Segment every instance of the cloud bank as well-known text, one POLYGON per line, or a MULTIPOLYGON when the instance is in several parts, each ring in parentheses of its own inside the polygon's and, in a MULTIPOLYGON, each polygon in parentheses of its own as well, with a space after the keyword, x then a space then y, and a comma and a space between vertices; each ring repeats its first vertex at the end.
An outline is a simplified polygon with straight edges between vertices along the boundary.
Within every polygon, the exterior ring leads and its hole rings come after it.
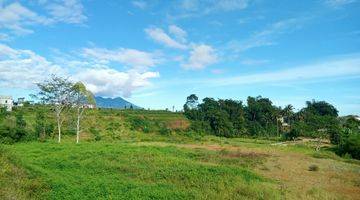
POLYGON ((52 74, 56 74, 60 76, 68 77, 74 81, 80 81, 84 82, 88 89, 95 94, 109 97, 122 96, 127 97, 131 96, 132 92, 140 88, 151 86, 150 80, 160 76, 159 72, 149 70, 148 68, 154 66, 156 62, 150 53, 132 49, 123 49, 113 50, 97 48, 84 48, 85 59, 77 58, 80 60, 65 60, 61 59, 59 63, 49 60, 29 50, 15 49, 0 43, 0 87, 28 89, 32 89, 36 88, 36 82, 40 82, 47 78, 52 74), (107 64, 112 61, 130 66, 128 70, 122 71, 116 69, 107 64), (90 57, 99 59, 103 64, 91 61, 90 57))

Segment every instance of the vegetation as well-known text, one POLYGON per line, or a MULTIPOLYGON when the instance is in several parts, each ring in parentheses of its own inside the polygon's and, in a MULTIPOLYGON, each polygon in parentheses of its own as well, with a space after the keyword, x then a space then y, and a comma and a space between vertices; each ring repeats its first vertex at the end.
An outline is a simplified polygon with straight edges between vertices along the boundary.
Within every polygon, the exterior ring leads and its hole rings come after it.
POLYGON ((248 97, 246 105, 239 101, 228 99, 222 99, 216 100, 212 98, 204 98, 200 104, 198 97, 194 94, 187 97, 184 107, 184 113, 187 118, 192 121, 191 129, 197 132, 202 132, 211 133, 217 136, 232 137, 280 137, 286 140, 294 140, 299 137, 310 137, 318 139, 316 150, 320 149, 323 140, 329 140, 334 144, 338 145, 338 153, 342 155, 347 154, 355 158, 359 158, 359 149, 360 128, 359 121, 353 118, 349 118, 342 127, 338 115, 338 111, 334 106, 324 101, 306 101, 306 107, 294 114, 293 107, 289 105, 283 108, 274 106, 268 98, 259 97, 248 97))
POLYGON ((233 138, 229 139, 210 136, 204 136, 198 141, 182 136, 172 135, 168 136, 154 135, 147 133, 134 134, 133 136, 123 136, 121 141, 82 142, 77 144, 65 137, 60 145, 54 141, 21 143, 3 146, 0 150, 0 164, 3 170, 0 171, 0 199, 7 199, 11 198, 24 199, 148 199, 281 199, 355 199, 359 190, 355 184, 359 181, 360 164, 350 164, 333 154, 327 159, 310 157, 313 149, 302 146, 284 147, 269 146, 269 141, 265 140, 243 139, 233 138), (307 173, 308 167, 315 163, 321 169, 321 173, 307 173), (171 139, 165 142, 160 142, 166 138, 171 139), (337 173, 341 176, 331 176, 337 173))
POLYGON ((360 159, 360 122, 352 116, 340 117, 335 107, 324 101, 308 101, 305 108, 294 113, 292 106, 276 107, 267 97, 248 97, 246 103, 237 100, 205 98, 200 102, 197 96, 193 94, 187 97, 183 112, 156 111, 129 109, 125 110, 107 109, 87 109, 89 104, 94 104, 93 96, 82 83, 72 83, 65 79, 53 77, 49 81, 39 84, 40 91, 37 96, 41 101, 37 104, 14 108, 13 112, 7 112, 4 108, 0 108, 0 193, 0 199, 188 199, 355 199, 360 191, 359 184, 360 161, 353 159, 360 159))

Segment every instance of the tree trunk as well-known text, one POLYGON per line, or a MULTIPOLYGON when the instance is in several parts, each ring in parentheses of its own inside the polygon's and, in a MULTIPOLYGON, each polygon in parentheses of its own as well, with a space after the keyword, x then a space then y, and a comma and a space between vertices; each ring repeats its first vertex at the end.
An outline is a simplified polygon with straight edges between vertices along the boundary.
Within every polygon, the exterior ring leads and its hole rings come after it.
POLYGON ((77 134, 76 143, 79 143, 79 139, 80 129, 80 107, 78 107, 77 112, 77 134))
POLYGON ((58 133, 58 143, 62 142, 61 141, 61 126, 60 117, 57 113, 57 119, 58 133))

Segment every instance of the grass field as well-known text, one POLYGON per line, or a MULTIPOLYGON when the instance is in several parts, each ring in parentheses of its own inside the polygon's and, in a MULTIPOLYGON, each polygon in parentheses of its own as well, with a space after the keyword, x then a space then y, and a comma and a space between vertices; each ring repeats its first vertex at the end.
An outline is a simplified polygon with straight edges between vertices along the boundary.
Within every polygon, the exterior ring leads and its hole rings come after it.
MULTIPOLYGON (((291 143, 287 146, 272 145, 280 141, 271 139, 225 138, 199 134, 186 131, 190 123, 182 114, 163 111, 150 111, 101 109, 97 111, 89 110, 82 122, 82 130, 80 144, 75 144, 73 120, 70 116, 63 125, 63 142, 59 144, 55 142, 56 138, 49 137, 45 142, 26 142, 0 146, 0 199, 360 199, 360 162, 352 159, 343 159, 325 147, 319 152, 315 152, 310 142, 301 142, 291 143), (91 129, 96 129, 101 136, 101 141, 96 141, 91 129)), ((34 107, 24 108, 28 131, 34 130, 35 119, 34 107)), ((48 118, 53 120, 53 114, 48 110, 48 118)))
POLYGON ((331 152, 325 150, 316 154, 311 148, 304 146, 292 146, 280 147, 270 145, 270 141, 247 139, 229 139, 207 136, 195 141, 190 138, 173 136, 164 141, 164 137, 152 135, 150 140, 150 135, 137 133, 134 137, 114 142, 105 141, 97 142, 83 142, 77 145, 68 138, 61 145, 50 141, 45 143, 35 142, 2 146, 0 156, 0 199, 141 199, 318 199, 359 199, 360 189, 360 164, 355 161, 342 159, 331 152), (309 165, 318 165, 318 171, 309 171, 309 165))

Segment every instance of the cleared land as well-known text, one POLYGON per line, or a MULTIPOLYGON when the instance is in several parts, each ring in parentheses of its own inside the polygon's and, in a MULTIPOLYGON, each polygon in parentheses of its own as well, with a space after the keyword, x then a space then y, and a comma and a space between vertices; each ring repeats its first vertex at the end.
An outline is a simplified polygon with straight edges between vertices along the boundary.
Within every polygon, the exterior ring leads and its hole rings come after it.
MULTIPOLYGON (((31 142, 0 146, 0 199, 360 199, 360 161, 342 158, 331 152, 331 145, 326 144, 319 152, 315 152, 312 140, 290 142, 285 146, 276 144, 280 141, 233 138, 223 138, 211 136, 202 136, 196 133, 185 131, 190 122, 181 114, 161 111, 138 111, 100 110, 97 112, 89 111, 83 120, 80 144, 76 145, 73 129, 73 119, 69 118, 63 125, 63 143, 57 144, 54 139, 48 138, 47 142, 31 142), (101 141, 95 141, 94 129, 101 137, 101 141)), ((35 116, 33 108, 26 108, 25 117, 29 131, 34 130, 35 116)), ((49 111, 48 118, 54 117, 49 111)))
POLYGON ((136 138, 115 142, 84 142, 78 145, 68 140, 61 144, 49 142, 44 143, 32 142, 5 146, 1 147, 0 166, 0 199, 27 199, 31 198, 60 199, 165 199, 316 199, 359 199, 360 189, 360 164, 356 161, 343 159, 326 150, 316 153, 310 148, 303 145, 288 146, 284 147, 270 145, 269 141, 242 139, 228 139, 213 137, 204 137, 200 140, 189 142, 189 137, 167 136, 167 141, 162 137, 149 134, 138 134, 136 138), (318 165, 318 171, 309 171, 309 166, 313 164, 318 165))

